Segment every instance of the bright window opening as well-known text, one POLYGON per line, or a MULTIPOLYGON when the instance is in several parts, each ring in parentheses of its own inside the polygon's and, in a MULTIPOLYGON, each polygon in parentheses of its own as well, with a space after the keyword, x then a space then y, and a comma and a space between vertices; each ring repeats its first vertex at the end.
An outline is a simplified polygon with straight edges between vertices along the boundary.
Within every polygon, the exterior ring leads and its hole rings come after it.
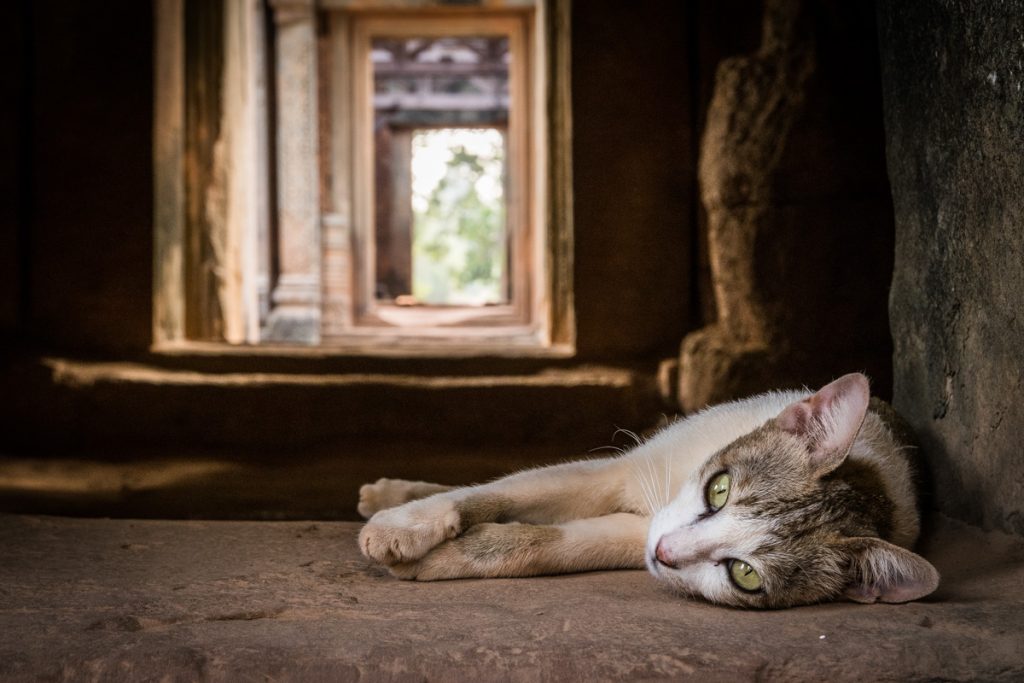
POLYGON ((570 115, 568 75, 567 5, 528 0, 467 6, 436 0, 362 0, 336 3, 192 3, 193 13, 161 3, 156 152, 160 211, 157 216, 154 331, 158 346, 196 341, 280 345, 297 344, 363 350, 476 353, 482 350, 564 353, 573 343, 570 115))
POLYGON ((376 247, 374 297, 379 302, 401 305, 477 306, 509 303, 511 296, 508 274, 509 240, 506 200, 506 133, 509 123, 509 40, 507 36, 372 37, 370 55, 373 69, 375 236, 376 247))
MULTIPOLYGON (((536 114, 526 24, 521 16, 355 17, 352 25, 354 146, 351 164, 355 285, 352 321, 339 323, 330 306, 325 309, 324 331, 337 337, 375 335, 382 338, 520 339, 529 344, 543 339, 543 265, 536 227, 540 208, 535 191, 542 186, 536 169, 538 130, 530 125, 536 114)), ((325 292, 329 301, 334 295, 330 285, 325 292)), ((327 282, 337 282, 328 269, 327 282)))
POLYGON ((507 235, 505 230, 504 171, 505 150, 504 135, 497 129, 444 128, 414 131, 412 138, 412 213, 413 217, 412 270, 412 303, 471 305, 507 303, 507 235))

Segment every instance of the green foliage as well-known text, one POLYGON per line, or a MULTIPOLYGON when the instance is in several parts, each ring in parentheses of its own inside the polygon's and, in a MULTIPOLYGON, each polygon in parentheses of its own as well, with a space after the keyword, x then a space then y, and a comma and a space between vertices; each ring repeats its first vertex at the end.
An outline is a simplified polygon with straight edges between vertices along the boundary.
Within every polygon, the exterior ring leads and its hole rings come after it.
POLYGON ((423 153, 436 165, 428 171, 433 176, 425 181, 414 180, 413 224, 413 294, 421 301, 436 304, 480 304, 501 302, 507 299, 503 287, 507 245, 504 193, 504 140, 497 130, 442 129, 418 132, 413 140, 414 174, 418 164, 416 154, 423 153))

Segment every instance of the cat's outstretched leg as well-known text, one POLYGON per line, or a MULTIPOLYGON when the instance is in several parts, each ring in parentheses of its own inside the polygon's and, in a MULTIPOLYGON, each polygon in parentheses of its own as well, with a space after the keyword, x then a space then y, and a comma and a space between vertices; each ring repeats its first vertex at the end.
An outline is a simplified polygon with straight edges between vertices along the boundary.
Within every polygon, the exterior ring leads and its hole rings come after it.
POLYGON ((621 459, 608 458, 570 463, 521 472, 484 485, 454 489, 377 512, 364 527, 359 536, 360 548, 367 557, 387 565, 410 562, 419 559, 437 545, 460 534, 471 527, 481 523, 518 521, 536 524, 556 524, 570 520, 597 517, 617 512, 639 512, 634 503, 626 499, 626 481, 633 476, 629 463, 621 459))
POLYGON ((628 513, 619 513, 595 518, 575 520, 556 525, 508 524, 484 523, 473 526, 460 536, 442 543, 418 560, 390 566, 391 573, 399 578, 425 581, 462 578, 519 577, 610 569, 643 568, 645 542, 650 518, 628 513))
POLYGON ((419 499, 450 490, 455 487, 419 481, 381 478, 371 484, 364 484, 359 491, 360 498, 357 508, 359 514, 368 519, 378 511, 398 506, 410 501, 419 499))

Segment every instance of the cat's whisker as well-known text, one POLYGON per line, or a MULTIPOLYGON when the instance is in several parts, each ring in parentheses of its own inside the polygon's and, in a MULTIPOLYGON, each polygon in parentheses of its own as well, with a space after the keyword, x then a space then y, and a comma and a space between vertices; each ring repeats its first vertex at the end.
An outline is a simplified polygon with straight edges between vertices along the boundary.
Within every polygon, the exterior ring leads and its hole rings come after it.
POLYGON ((625 455, 625 450, 619 447, 612 445, 602 446, 593 448, 588 451, 588 453, 592 453, 604 451, 611 451, 621 455, 625 455))
POLYGON ((665 501, 662 500, 661 492, 664 486, 659 486, 657 469, 656 464, 654 461, 653 455, 649 455, 648 458, 653 480, 655 485, 655 490, 658 495, 656 501, 659 508, 664 507, 665 501))
POLYGON ((670 468, 671 458, 664 458, 665 468, 664 466, 665 474, 665 481, 664 485, 665 497, 663 505, 667 505, 671 500, 671 470, 670 468))
POLYGON ((647 508, 648 514, 653 515, 656 510, 656 505, 653 496, 652 482, 647 475, 639 466, 639 461, 634 462, 634 473, 641 488, 641 493, 647 508))
POLYGON ((614 435, 613 433, 611 437, 613 438, 621 432, 625 434, 635 441, 637 445, 643 445, 643 439, 638 436, 636 432, 631 430, 621 427, 616 429, 614 435))
POLYGON ((642 471, 637 467, 635 467, 635 475, 640 487, 643 498, 649 514, 653 514, 653 507, 649 491, 648 483, 642 471))
MULTIPOLYGON (((650 515, 652 515, 661 507, 659 490, 657 474, 651 462, 651 454, 645 456, 634 463, 634 472, 641 489, 641 493, 650 515), (644 468, 639 467, 642 460, 644 468)), ((623 428, 617 428, 613 434, 613 440, 620 432, 634 441, 637 447, 643 446, 643 439, 631 430, 623 428)), ((616 450, 621 454, 625 454, 627 450, 614 446, 608 446, 611 450, 616 450)))
POLYGON ((639 483, 646 507, 649 514, 652 507, 651 501, 650 499, 647 478, 640 466, 640 461, 634 461, 633 466, 634 474, 638 483, 639 483))
POLYGON ((657 478, 657 473, 653 463, 653 456, 648 452, 644 458, 644 462, 650 479, 652 503, 652 515, 656 509, 660 509, 660 498, 658 494, 659 488, 657 478))
POLYGON ((651 459, 649 453, 644 459, 645 468, 651 485, 651 491, 652 503, 656 506, 658 502, 658 497, 657 492, 658 488, 657 483, 657 479, 651 464, 651 459))

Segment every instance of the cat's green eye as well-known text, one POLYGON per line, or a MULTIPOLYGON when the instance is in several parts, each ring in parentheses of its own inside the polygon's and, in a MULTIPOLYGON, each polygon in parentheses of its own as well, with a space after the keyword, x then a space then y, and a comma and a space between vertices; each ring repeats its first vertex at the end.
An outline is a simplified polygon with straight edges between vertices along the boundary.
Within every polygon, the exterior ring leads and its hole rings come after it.
POLYGON ((706 490, 706 501, 709 508, 713 511, 717 511, 725 505, 729 497, 731 482, 731 476, 726 472, 722 472, 711 479, 706 490))
POLYGON ((759 590, 762 586, 762 579, 755 569, 747 563, 740 560, 730 560, 728 566, 729 575, 734 584, 742 590, 752 592, 759 590))

